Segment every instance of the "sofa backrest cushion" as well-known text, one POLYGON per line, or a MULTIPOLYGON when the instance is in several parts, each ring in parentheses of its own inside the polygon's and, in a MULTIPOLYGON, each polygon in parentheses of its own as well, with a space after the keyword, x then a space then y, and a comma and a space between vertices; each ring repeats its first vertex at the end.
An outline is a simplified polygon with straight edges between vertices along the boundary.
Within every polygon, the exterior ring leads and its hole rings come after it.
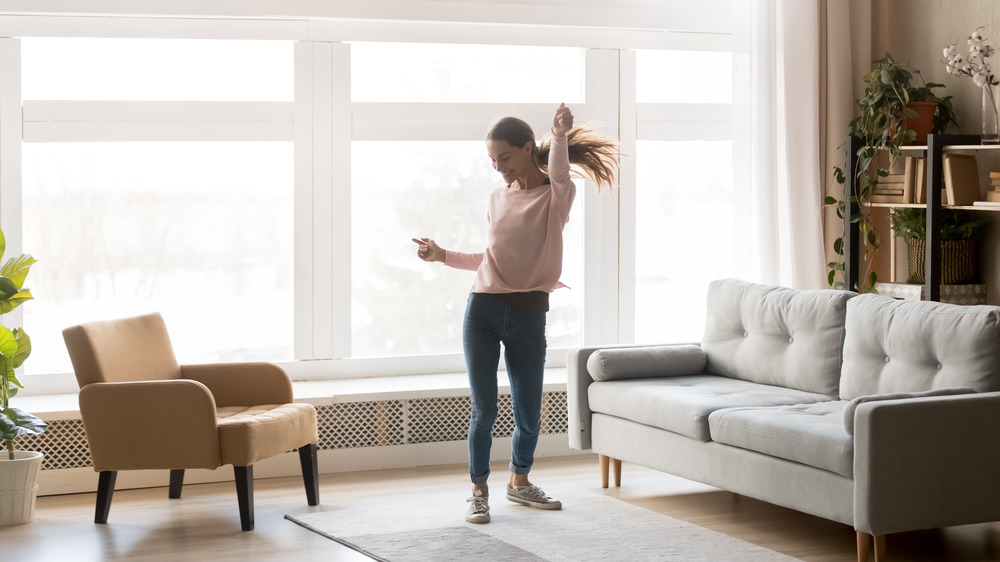
POLYGON ((866 395, 903 392, 916 392, 956 387, 969 387, 979 392, 1000 391, 1000 307, 983 305, 971 306, 922 301, 904 301, 868 293, 851 300, 848 305, 844 359, 839 398, 849 400, 866 395))
POLYGON ((712 281, 708 290, 708 311, 705 330, 701 345, 707 356, 706 373, 834 396, 838 393, 841 367, 846 309, 847 302, 857 293, 835 290, 798 290, 731 279, 712 281))
POLYGON ((699 346, 688 344, 642 347, 627 347, 602 349, 591 354, 587 362, 587 369, 594 381, 600 381, 692 375, 702 374, 706 361, 705 353, 699 346))

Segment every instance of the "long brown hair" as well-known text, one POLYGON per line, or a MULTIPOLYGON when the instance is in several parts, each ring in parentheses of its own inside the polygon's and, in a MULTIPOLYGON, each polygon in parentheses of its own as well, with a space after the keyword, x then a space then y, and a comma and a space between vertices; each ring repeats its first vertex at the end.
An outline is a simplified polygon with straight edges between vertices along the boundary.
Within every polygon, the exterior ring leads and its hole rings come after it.
MULTIPOLYGON (((583 126, 572 128, 567 134, 567 143, 570 163, 576 165, 583 171, 583 175, 595 183, 599 193, 604 188, 613 189, 616 183, 616 174, 619 164, 619 144, 614 139, 595 133, 590 123, 583 126)), ((548 158, 551 146, 551 134, 546 134, 540 144, 536 146, 534 133, 529 124, 517 117, 504 117, 493 124, 487 135, 487 140, 498 140, 506 142, 512 146, 522 148, 530 142, 533 147, 533 157, 540 170, 548 175, 548 158)))

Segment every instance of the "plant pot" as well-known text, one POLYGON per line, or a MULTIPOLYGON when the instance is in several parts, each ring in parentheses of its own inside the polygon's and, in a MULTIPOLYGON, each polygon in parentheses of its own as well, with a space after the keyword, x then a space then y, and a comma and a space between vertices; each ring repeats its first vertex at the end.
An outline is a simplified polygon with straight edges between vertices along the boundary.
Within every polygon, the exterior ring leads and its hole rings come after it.
MULTIPOLYGON (((965 240, 950 240, 942 241, 941 284, 948 285, 975 282, 977 267, 977 246, 975 238, 965 240)), ((926 268, 926 243, 924 239, 906 238, 908 258, 908 275, 907 283, 924 283, 926 268)))
POLYGON ((10 461, 6 451, 0 451, 0 525, 15 525, 29 522, 33 519, 38 486, 37 479, 41 466, 43 454, 38 452, 26 451, 14 451, 15 459, 10 461))
POLYGON ((914 119, 908 118, 904 120, 904 127, 907 129, 913 129, 916 133, 916 137, 914 143, 918 145, 927 145, 927 136, 932 132, 934 119, 937 108, 937 102, 919 102, 910 102, 907 107, 917 112, 918 116, 914 119))

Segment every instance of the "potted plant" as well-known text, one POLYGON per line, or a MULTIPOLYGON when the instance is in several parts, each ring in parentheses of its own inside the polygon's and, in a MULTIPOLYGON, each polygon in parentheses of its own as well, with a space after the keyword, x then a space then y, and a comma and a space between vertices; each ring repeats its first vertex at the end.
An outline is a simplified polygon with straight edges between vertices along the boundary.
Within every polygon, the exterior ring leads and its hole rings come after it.
MULTIPOLYGON (((940 235, 942 242, 942 261, 941 266, 942 284, 957 284, 973 282, 977 274, 977 240, 983 236, 989 219, 976 219, 968 213, 952 209, 943 209, 940 228, 940 235)), ((893 208, 890 213, 890 221, 894 232, 906 241, 909 266, 907 283, 923 283, 925 279, 926 263, 926 210, 922 208, 893 208)))
MULTIPOLYGON (((879 237, 869 224, 869 203, 881 178, 887 177, 902 147, 920 139, 925 143, 927 133, 942 133, 957 123, 950 96, 940 97, 933 90, 945 86, 937 83, 914 83, 915 77, 920 77, 919 71, 896 61, 889 52, 884 57, 873 62, 873 70, 864 76, 865 88, 864 95, 856 101, 860 113, 850 122, 850 133, 861 140, 861 147, 854 156, 857 187, 847 201, 857 204, 859 211, 850 217, 850 221, 858 225, 861 239, 870 262, 879 245, 879 237), (918 132, 920 113, 924 114, 925 127, 918 132)), ((834 244, 834 251, 841 259, 828 263, 828 284, 836 288, 844 288, 843 283, 836 281, 837 272, 844 270, 843 237, 839 237, 834 244)), ((825 205, 836 206, 838 216, 843 220, 847 211, 842 188, 837 196, 826 196, 825 205)), ((843 186, 848 179, 843 166, 837 166, 833 173, 838 185, 843 186)), ((868 287, 873 288, 877 279, 876 273, 872 270, 867 277, 868 287)))
MULTIPOLYGON (((31 352, 31 341, 22 327, 12 329, 0 325, 0 438, 4 451, 0 453, 0 525, 25 523, 33 519, 37 476, 41 465, 42 453, 29 451, 14 451, 14 440, 20 436, 41 434, 47 424, 35 416, 18 408, 10 407, 10 401, 23 386, 16 376, 15 369, 22 364, 31 352)), ((7 260, 0 269, 0 315, 6 314, 32 298, 31 291, 22 288, 31 265, 37 261, 29 255, 22 255, 7 260)), ((6 249, 5 238, 0 230, 0 260, 6 249)))

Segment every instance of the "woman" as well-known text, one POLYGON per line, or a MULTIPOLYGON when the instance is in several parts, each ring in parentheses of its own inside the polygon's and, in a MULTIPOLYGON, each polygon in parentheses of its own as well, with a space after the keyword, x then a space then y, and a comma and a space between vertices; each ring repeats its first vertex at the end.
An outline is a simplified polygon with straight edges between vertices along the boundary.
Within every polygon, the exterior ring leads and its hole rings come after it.
POLYGON ((470 523, 490 522, 488 495, 489 460, 493 426, 497 416, 497 374, 501 348, 503 342, 515 423, 506 499, 540 509, 560 509, 562 504, 528 481, 540 427, 540 414, 546 346, 545 327, 549 293, 563 285, 559 282, 563 255, 562 233, 575 197, 575 188, 570 175, 570 163, 577 164, 600 188, 613 185, 617 162, 617 144, 611 139, 593 134, 586 128, 573 128, 573 114, 561 103, 553 118, 550 138, 536 146, 534 133, 526 122, 509 116, 492 125, 485 142, 495 170, 502 175, 506 186, 493 192, 488 205, 488 240, 485 252, 469 254, 443 250, 431 238, 412 239, 419 245, 417 254, 422 260, 478 272, 467 305, 462 338, 473 403, 469 431, 469 468, 474 490, 466 518, 470 523))

